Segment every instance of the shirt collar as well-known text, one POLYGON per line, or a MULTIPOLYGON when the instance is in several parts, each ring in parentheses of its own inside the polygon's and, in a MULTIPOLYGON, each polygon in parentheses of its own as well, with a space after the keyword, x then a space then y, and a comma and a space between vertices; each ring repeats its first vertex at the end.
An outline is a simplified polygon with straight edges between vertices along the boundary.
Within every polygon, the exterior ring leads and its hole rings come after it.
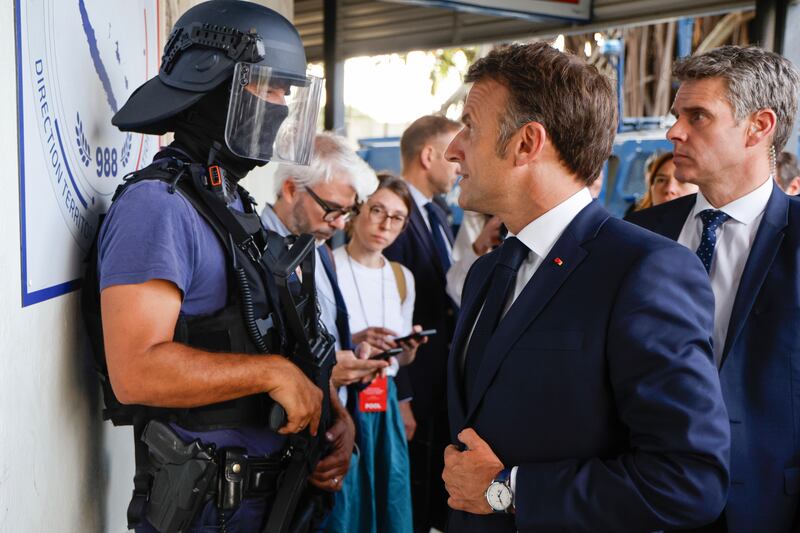
POLYGON ((408 184, 409 191, 415 203, 420 210, 424 212, 424 206, 428 203, 432 201, 432 199, 428 198, 418 189, 413 185, 410 182, 406 181, 407 186, 408 184))
POLYGON ((261 217, 262 223, 265 227, 265 228, 273 231, 284 237, 290 235, 289 231, 277 215, 271 205, 267 204, 263 209, 261 217))
MULTIPOLYGON (((747 225, 754 221, 757 217, 763 213, 771 195, 773 187, 773 179, 770 175, 764 183, 751 192, 719 208, 722 211, 738 222, 747 225)), ((697 200, 693 212, 693 217, 699 216, 702 211, 709 209, 715 209, 700 191, 697 193, 697 200)))
POLYGON ((579 212, 592 202, 592 198, 589 189, 585 187, 525 226, 516 237, 539 257, 544 258, 550 251, 564 231, 579 212))

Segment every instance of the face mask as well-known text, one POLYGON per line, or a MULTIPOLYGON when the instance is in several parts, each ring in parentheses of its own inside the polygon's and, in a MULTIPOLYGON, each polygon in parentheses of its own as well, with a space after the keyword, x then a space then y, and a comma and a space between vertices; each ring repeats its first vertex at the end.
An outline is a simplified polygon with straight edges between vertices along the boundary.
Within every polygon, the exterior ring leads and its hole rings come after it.
MULTIPOLYGON (((248 117, 237 126, 236 144, 251 147, 265 159, 270 159, 273 154, 273 147, 280 128, 288 116, 289 110, 287 106, 268 102, 252 94, 245 92, 242 96, 246 107, 252 110, 248 117)), ((228 146, 235 153, 237 146, 228 146)))

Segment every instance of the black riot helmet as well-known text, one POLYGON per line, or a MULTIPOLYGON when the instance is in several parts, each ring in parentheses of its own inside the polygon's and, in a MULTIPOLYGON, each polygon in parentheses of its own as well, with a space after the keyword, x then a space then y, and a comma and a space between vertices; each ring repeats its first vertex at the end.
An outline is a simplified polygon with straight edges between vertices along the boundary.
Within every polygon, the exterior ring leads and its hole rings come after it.
POLYGON ((185 111, 190 110, 207 95, 215 102, 227 100, 226 108, 217 110, 225 119, 224 136, 227 147, 235 156, 254 161, 274 160, 306 164, 310 155, 321 95, 321 79, 306 75, 307 64, 302 40, 293 25, 277 12, 255 3, 239 0, 210 0, 189 9, 178 19, 165 46, 159 73, 136 90, 111 121, 119 130, 155 134, 176 130, 185 111))

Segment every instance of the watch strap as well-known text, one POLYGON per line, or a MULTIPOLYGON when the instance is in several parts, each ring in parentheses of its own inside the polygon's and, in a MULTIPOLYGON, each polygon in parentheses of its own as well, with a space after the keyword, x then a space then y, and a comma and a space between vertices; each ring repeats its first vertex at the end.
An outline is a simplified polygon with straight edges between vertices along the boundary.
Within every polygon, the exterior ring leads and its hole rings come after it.
POLYGON ((511 474, 511 468, 505 468, 499 472, 493 481, 494 482, 502 483, 506 485, 511 488, 510 478, 511 474))

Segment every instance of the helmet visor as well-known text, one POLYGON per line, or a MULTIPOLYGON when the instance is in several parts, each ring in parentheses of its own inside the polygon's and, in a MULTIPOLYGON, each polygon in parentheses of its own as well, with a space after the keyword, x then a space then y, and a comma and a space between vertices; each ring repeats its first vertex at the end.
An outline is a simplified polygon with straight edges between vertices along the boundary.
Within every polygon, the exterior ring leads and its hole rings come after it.
POLYGON ((320 104, 322 79, 312 76, 283 75, 269 67, 245 63, 239 63, 235 66, 225 131, 225 139, 229 149, 240 157, 262 161, 272 161, 308 165, 311 157, 320 104))

